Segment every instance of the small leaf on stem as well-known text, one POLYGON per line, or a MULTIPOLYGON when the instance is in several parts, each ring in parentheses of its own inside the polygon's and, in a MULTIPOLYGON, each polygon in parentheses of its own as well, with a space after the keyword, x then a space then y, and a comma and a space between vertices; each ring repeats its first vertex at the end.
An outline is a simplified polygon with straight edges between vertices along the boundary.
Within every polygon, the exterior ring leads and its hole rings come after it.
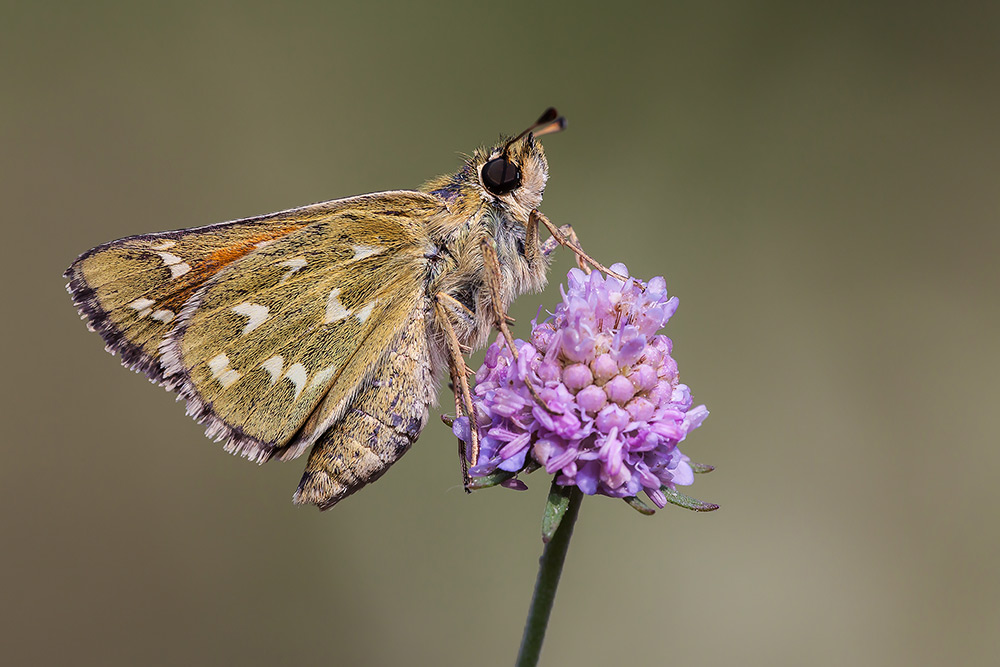
POLYGON ((713 511, 719 509, 719 505, 713 503, 709 503, 695 499, 663 486, 660 490, 665 494, 667 502, 690 510, 702 512, 713 511))
POLYGON ((516 473, 502 471, 498 471, 493 473, 479 477, 471 477, 467 488, 471 491, 479 490, 500 485, 513 478, 516 473))
POLYGON ((542 530, 542 538, 544 543, 548 543, 552 538, 559 526, 566 512, 569 502, 572 487, 560 486, 553 480, 547 500, 543 515, 542 530))
POLYGON ((641 514, 647 516, 655 515, 655 509, 651 507, 635 496, 622 498, 626 503, 641 514))

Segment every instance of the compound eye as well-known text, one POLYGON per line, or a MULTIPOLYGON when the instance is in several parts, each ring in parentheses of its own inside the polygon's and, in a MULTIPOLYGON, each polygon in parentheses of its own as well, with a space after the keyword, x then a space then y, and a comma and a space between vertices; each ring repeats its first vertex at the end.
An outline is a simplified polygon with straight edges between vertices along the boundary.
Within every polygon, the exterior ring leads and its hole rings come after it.
POLYGON ((481 175, 484 186, 491 193, 498 196, 509 193, 521 185, 521 171, 515 164, 503 157, 497 157, 487 162, 482 168, 481 175))

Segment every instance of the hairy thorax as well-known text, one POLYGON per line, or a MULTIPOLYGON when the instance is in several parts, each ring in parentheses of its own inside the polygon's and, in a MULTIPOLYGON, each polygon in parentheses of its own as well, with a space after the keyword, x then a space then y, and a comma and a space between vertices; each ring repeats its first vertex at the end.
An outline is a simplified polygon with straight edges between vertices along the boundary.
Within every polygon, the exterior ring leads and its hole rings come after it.
MULTIPOLYGON (((450 233, 435 240, 430 264, 431 278, 427 296, 433 301, 442 292, 455 301, 445 299, 443 303, 460 342, 474 349, 484 346, 495 324, 491 291, 487 287, 487 267, 481 250, 484 240, 493 246, 497 254, 500 268, 499 283, 500 312, 506 312, 512 301, 521 294, 539 291, 546 285, 548 258, 539 254, 536 261, 528 262, 525 251, 526 226, 513 218, 507 211, 484 205, 475 217, 452 229, 450 233)), ((443 324, 434 318, 432 324, 439 332, 443 324)))

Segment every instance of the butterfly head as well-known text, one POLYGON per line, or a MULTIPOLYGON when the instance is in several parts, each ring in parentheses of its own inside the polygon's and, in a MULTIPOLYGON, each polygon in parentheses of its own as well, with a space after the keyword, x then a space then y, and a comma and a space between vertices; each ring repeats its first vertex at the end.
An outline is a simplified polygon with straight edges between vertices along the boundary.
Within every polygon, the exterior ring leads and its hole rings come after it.
POLYGON ((548 108, 532 126, 513 138, 502 138, 493 148, 477 150, 462 170, 452 177, 431 181, 429 190, 452 203, 457 199, 476 201, 477 208, 484 203, 488 206, 504 210, 520 222, 525 224, 531 211, 540 205, 548 176, 548 164, 539 137, 565 129, 566 121, 552 108, 548 108))
POLYGON ((553 108, 548 108, 534 124, 512 139, 504 139, 489 151, 478 151, 473 159, 475 172, 478 177, 478 184, 486 201, 493 201, 511 209, 519 219, 526 220, 529 212, 540 204, 548 175, 548 167, 543 148, 536 139, 542 135, 560 131, 565 128, 566 122, 553 108))

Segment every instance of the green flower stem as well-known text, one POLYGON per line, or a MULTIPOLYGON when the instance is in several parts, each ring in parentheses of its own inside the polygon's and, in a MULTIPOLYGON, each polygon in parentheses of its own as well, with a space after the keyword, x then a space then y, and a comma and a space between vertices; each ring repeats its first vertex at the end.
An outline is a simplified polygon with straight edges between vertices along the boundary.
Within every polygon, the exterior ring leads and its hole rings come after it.
POLYGON ((569 504, 553 536, 545 545, 539 561, 539 569, 517 661, 517 667, 532 667, 537 665, 559 581, 583 495, 577 487, 571 486, 569 496, 569 504))

